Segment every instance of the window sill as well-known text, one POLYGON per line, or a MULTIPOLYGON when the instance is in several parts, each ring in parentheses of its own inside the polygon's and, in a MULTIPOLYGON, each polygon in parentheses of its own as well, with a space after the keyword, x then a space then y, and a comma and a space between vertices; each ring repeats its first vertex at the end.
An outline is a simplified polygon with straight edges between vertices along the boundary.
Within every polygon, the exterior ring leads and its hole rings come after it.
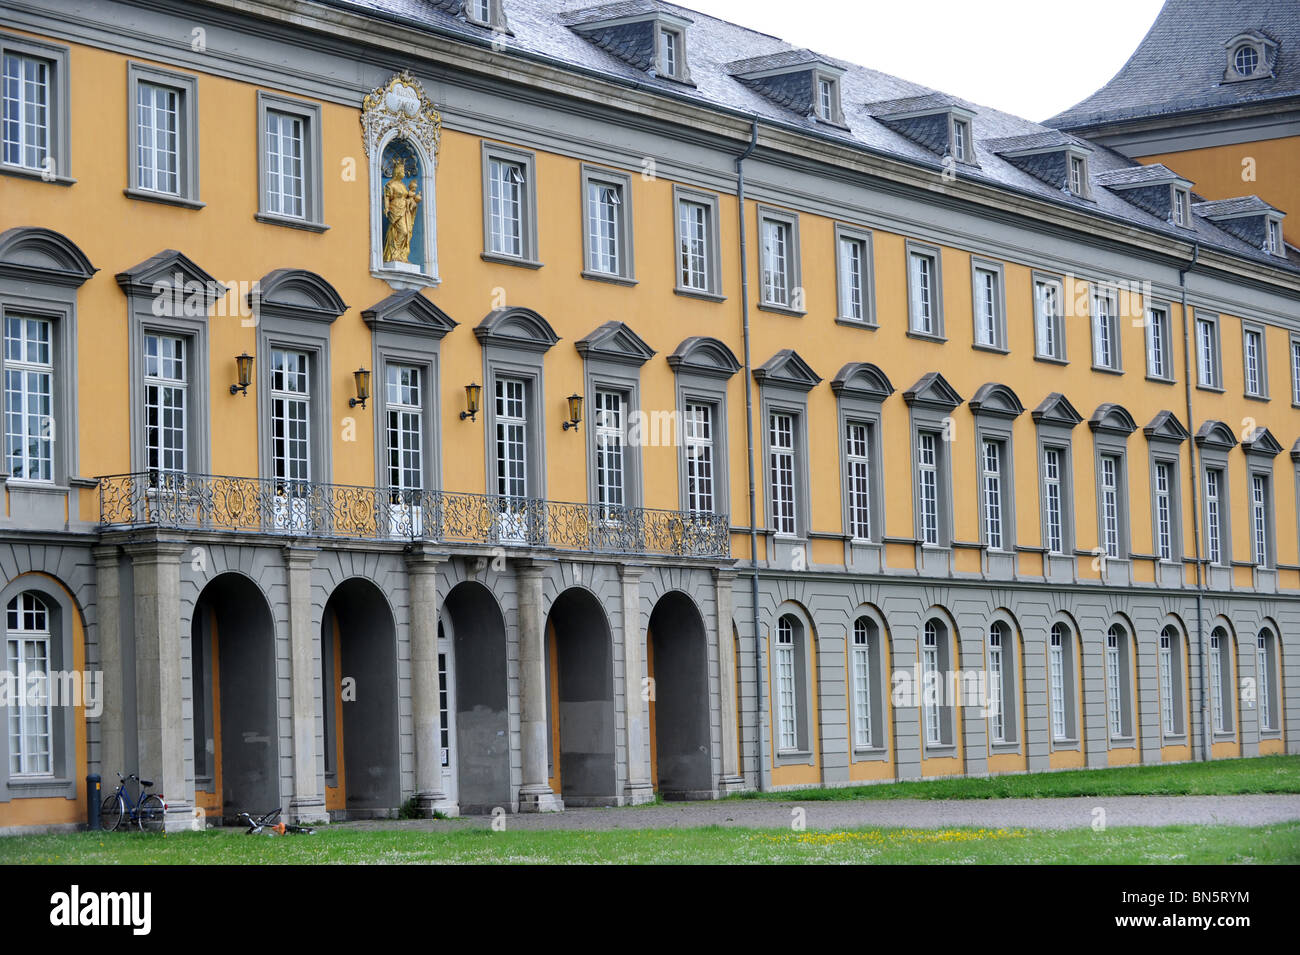
POLYGON ((1212 734, 1214 742, 1236 742, 1236 736, 1235 731, 1216 731, 1212 734))
POLYGON ((797 318, 805 317, 807 313, 806 310, 795 309, 788 306, 782 305, 776 303, 760 302, 757 306, 758 309, 797 318))
POLYGON ((489 263, 506 265, 533 270, 543 268, 543 263, 537 260, 484 251, 480 256, 482 260, 489 263))
POLYGON ((992 755, 1010 755, 1019 754, 1020 750, 1020 746, 1018 742, 1014 741, 991 741, 989 745, 992 755))
POLYGON ((1256 401, 1266 403, 1271 401, 1270 397, 1266 394, 1258 394, 1244 393, 1243 397, 1248 400, 1256 401))
POLYGON ((580 274, 585 279, 623 286, 635 286, 640 283, 634 278, 610 273, 599 272, 588 270, 583 270, 580 274))
POLYGON ((1034 359, 1036 361, 1052 364, 1064 366, 1069 364, 1068 360, 1063 358, 1059 358, 1047 355, 1039 354, 1035 354, 1034 359))
POLYGON ((956 755, 957 749, 956 745, 951 743, 925 743, 923 748, 922 759, 941 757, 942 758, 950 758, 956 755))
POLYGON ((725 302, 727 297, 719 293, 679 286, 674 288, 674 293, 683 297, 718 303, 725 302))
POLYGON ((888 749, 883 747, 855 748, 852 754, 856 760, 882 760, 888 758, 888 749))
POLYGON ((1196 386, 1198 390, 1221 394, 1225 394, 1225 389, 1215 385, 1202 384, 1198 382, 1196 386))
POLYGON ((1176 380, 1172 378, 1147 374, 1145 380, 1155 383, 1169 385, 1176 385, 1176 380))
POLYGON ((1091 367, 1091 370, 1102 373, 1120 376, 1126 372, 1121 368, 1113 368, 1111 367, 1098 365, 1094 363, 1091 367))
POLYGON ((330 227, 322 222, 315 221, 259 211, 254 217, 256 221, 266 224, 282 226, 317 233, 328 231, 330 227))
POLYGON ((1010 350, 1004 347, 979 343, 972 343, 972 349, 975 350, 1005 355, 1010 355, 1010 350))
POLYGON ((1062 748, 1077 749, 1080 740, 1073 738, 1062 738, 1060 739, 1053 739, 1051 742, 1053 748, 1062 748))
POLYGON ((923 341, 927 341, 941 344, 946 343, 947 338, 941 335, 917 331, 909 328, 906 333, 907 337, 923 341))
POLYGON ((1188 741, 1186 734, 1171 734, 1162 736, 1162 745, 1182 745, 1188 741))
POLYGON ((182 196, 156 192, 134 188, 123 189, 124 194, 129 198, 168 205, 172 205, 193 210, 198 210, 206 207, 206 203, 182 196))
POLYGON ((842 326, 856 328, 868 331, 875 331, 879 328, 878 324, 861 319, 853 319, 840 316, 835 319, 835 323, 842 326))
POLYGON ((71 177, 56 175, 49 175, 46 170, 8 164, 0 164, 0 174, 45 182, 55 185, 70 186, 78 181, 71 177))
POLYGON ((1109 745, 1108 748, 1113 748, 1125 749, 1136 748, 1136 739, 1132 737, 1111 737, 1108 741, 1109 745))

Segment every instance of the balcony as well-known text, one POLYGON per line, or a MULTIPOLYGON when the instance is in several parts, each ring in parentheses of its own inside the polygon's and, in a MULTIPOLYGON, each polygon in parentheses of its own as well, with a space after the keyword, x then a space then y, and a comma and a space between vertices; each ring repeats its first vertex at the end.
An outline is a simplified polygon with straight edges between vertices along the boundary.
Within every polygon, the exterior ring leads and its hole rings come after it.
POLYGON ((730 542, 728 515, 556 502, 535 499, 436 491, 417 491, 293 481, 166 472, 145 472, 99 477, 100 527, 119 530, 140 527, 372 541, 427 541, 437 543, 547 549, 609 555, 653 555, 709 559, 728 559, 730 542))

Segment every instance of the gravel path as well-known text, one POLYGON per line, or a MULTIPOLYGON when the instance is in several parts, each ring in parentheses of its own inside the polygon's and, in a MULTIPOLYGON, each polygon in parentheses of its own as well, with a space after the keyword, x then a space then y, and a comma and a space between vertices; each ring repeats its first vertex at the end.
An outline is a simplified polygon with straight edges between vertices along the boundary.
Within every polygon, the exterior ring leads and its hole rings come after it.
MULTIPOLYGON (((512 830, 586 830, 687 828, 713 825, 756 828, 790 826, 796 809, 804 810, 808 829, 835 829, 869 827, 931 828, 957 826, 1004 828, 1064 829, 1091 826, 1096 808, 1104 809, 1106 827, 1199 824, 1262 825, 1300 819, 1300 795, 1237 795, 1233 796, 1147 796, 966 800, 887 800, 780 802, 761 800, 683 803, 649 807, 612 809, 571 809, 561 813, 507 815, 507 827, 512 830)), ((342 824, 344 828, 425 829, 433 831, 490 826, 490 816, 469 816, 454 820, 368 821, 342 824)))

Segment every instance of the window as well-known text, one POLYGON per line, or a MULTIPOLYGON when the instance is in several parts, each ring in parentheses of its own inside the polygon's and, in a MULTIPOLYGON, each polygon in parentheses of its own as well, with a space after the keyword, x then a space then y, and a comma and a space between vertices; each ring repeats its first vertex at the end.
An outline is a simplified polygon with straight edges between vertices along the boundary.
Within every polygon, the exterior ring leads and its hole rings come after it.
POLYGON ((1282 237, 1281 223, 1276 219, 1270 218, 1267 223, 1264 251, 1276 255, 1285 257, 1286 253, 1282 237))
POLYGON ((147 465, 150 472, 185 472, 187 464, 188 369, 189 365, 185 338, 147 332, 144 339, 145 448, 147 465))
POLYGON ((989 630, 986 650, 988 670, 987 716, 989 723, 990 740, 994 743, 1005 743, 1014 739, 1014 731, 1008 736, 1008 701, 1014 706, 1014 697, 1009 695, 1005 684, 1011 681, 1004 654, 1011 655, 1004 624, 996 623, 989 630))
POLYGON ((1060 361, 1066 361, 1065 345, 1062 284, 1057 280, 1053 279, 1036 278, 1034 282, 1035 308, 1035 333, 1037 357, 1060 361))
POLYGON ((1005 455, 1004 445, 1001 441, 984 440, 982 444, 982 474, 985 544, 992 549, 1004 549, 1004 533, 1003 520, 1006 503, 1003 499, 1003 459, 1005 455))
POLYGON ((846 427, 845 443, 848 474, 848 487, 849 533, 855 540, 871 540, 871 475, 870 452, 871 443, 870 426, 863 423, 849 422, 846 427))
POLYGON ((633 277, 631 207, 630 203, 631 183, 627 176, 607 170, 584 167, 583 175, 585 206, 586 275, 590 277, 631 281, 633 277))
POLYGON ((803 624, 791 614, 780 616, 777 623, 774 653, 774 710, 778 755, 805 753, 809 750, 809 720, 806 651, 806 638, 803 624))
MULTIPOLYGON (((467 0, 464 6, 468 19, 482 26, 494 26, 494 8, 500 0, 467 0)), ((447 726, 444 721, 443 726, 447 726)))
POLYGON ((675 77, 679 76, 680 44, 680 35, 672 31, 661 29, 659 33, 660 39, 660 71, 664 76, 675 77))
POLYGON ((938 448, 940 437, 936 432, 923 431, 918 434, 917 466, 918 470, 918 494, 920 537, 924 543, 935 545, 940 544, 938 448))
POLYGON ((388 481, 390 488, 400 491, 421 491, 424 486, 424 460, 423 445, 424 423, 423 400, 423 371, 420 367, 398 364, 388 364, 386 370, 386 400, 388 443, 388 481))
POLYGON ((1222 544, 1224 538, 1222 501, 1223 493, 1223 471, 1212 468, 1206 470, 1206 523, 1207 557, 1211 564, 1219 564, 1224 562, 1222 544))
POLYGON ((1132 717, 1130 646, 1127 633, 1119 624, 1111 626, 1107 633, 1105 654, 1107 689, 1107 704, 1109 735, 1112 740, 1133 738, 1132 717))
POLYGON ((596 447, 595 458, 597 501, 602 519, 610 519, 625 507, 625 457, 624 453, 625 395, 615 391, 597 390, 595 396, 595 415, 594 422, 596 447))
POLYGON ((818 90, 817 113, 820 118, 827 121, 831 121, 834 114, 834 85, 832 81, 824 78, 818 78, 817 83, 818 90))
POLYGON ((307 211, 306 129, 305 117, 268 109, 265 113, 266 209, 268 213, 304 219, 307 211))
POLYGON ((1290 343, 1291 351, 1292 380, 1293 396, 1293 404, 1300 405, 1300 339, 1292 338, 1290 343))
POLYGON ((683 288, 704 291, 709 289, 708 262, 708 222, 709 208, 703 204, 682 200, 679 204, 679 225, 681 237, 681 270, 679 280, 683 288))
POLYGON ((1182 227, 1188 227, 1190 223, 1189 210, 1189 195, 1187 190, 1175 187, 1173 191, 1173 220, 1175 225, 1182 227))
POLYGON ((995 349, 1006 349, 1005 320, 1004 316, 1001 266, 977 261, 973 268, 973 297, 974 343, 978 346, 995 349))
POLYGON ((1265 628, 1260 631, 1257 637, 1257 657, 1256 674, 1260 729, 1265 732, 1278 731, 1281 727, 1278 709, 1279 695, 1276 689, 1276 681, 1278 677, 1277 656, 1277 639, 1272 630, 1265 628))
POLYGON ((1069 159, 1069 191, 1074 195, 1080 197, 1087 197, 1088 179, 1086 161, 1083 157, 1071 155, 1069 159))
POLYGON ((1253 562, 1258 566, 1265 567, 1270 565, 1270 547, 1269 532, 1271 503, 1269 493, 1269 478, 1265 475, 1257 473, 1251 475, 1251 517, 1253 562))
POLYGON ((1172 352, 1168 313, 1166 309, 1159 307, 1149 307, 1147 311, 1147 372, 1150 377, 1165 380, 1172 380, 1172 352))
MULTIPOLYGON (((130 151, 128 195, 196 207, 202 204, 198 202, 197 79, 193 76, 168 71, 132 62, 128 67, 131 114, 129 127, 130 151)), ((263 180, 262 200, 268 195, 269 183, 263 180)), ((264 142, 263 157, 268 155, 269 143, 264 142)), ((265 136, 265 125, 260 133, 265 136)))
POLYGON ((1256 47, 1249 45, 1240 45, 1233 54, 1233 66, 1238 75, 1245 77, 1253 76, 1259 65, 1259 53, 1256 47))
POLYGON ((522 380, 498 376, 495 385, 495 397, 497 494, 510 499, 522 499, 528 496, 527 457, 526 383, 522 380))
POLYGON ((799 287, 799 261, 797 219, 786 214, 773 211, 760 210, 762 292, 760 305, 802 313, 803 309, 802 291, 799 287))
POLYGON ((870 234, 837 225, 836 234, 837 250, 838 316, 841 321, 872 325, 875 321, 872 297, 872 259, 870 234))
POLYGON ((7 170, 68 184, 70 108, 66 93, 70 49, 25 37, 0 33, 0 162, 7 170))
POLYGON ((913 250, 909 252, 909 300, 910 332, 923 336, 942 337, 942 330, 939 275, 937 253, 913 250))
POLYGON ((1266 371, 1266 360, 1264 348, 1264 334, 1262 329, 1254 327, 1246 327, 1243 331, 1243 358, 1245 394, 1252 397, 1267 397, 1266 371))
POLYGON ((1172 496, 1174 484, 1174 467, 1170 462, 1158 461, 1154 466, 1156 543, 1157 555, 1161 560, 1170 561, 1174 559, 1174 510, 1172 496))
POLYGON ((1122 556, 1121 548, 1120 499, 1121 458, 1114 455, 1102 455, 1100 459, 1101 479, 1100 490, 1104 553, 1109 557, 1118 558, 1122 556))
POLYGON ((4 361, 6 474, 12 479, 52 482, 54 478, 54 448, 56 437, 54 429, 53 323, 46 319, 11 314, 5 316, 5 346, 4 361))
POLYGON ((714 472, 715 450, 713 427, 714 405, 700 403, 686 403, 685 424, 687 488, 687 509, 692 513, 712 513, 714 509, 714 472))
POLYGON ((1183 681, 1182 642, 1178 630, 1170 624, 1162 630, 1159 641, 1160 688, 1161 716, 1164 735, 1168 737, 1183 735, 1183 681))
POLYGON ((942 740, 939 693, 942 682, 939 659, 940 655, 938 626, 932 620, 925 623, 923 635, 922 656, 922 667, 923 679, 922 690, 925 730, 925 740, 927 744, 939 744, 942 740))
POLYGON ((1093 362, 1095 367, 1115 371, 1121 370, 1121 360, 1116 296, 1114 290, 1094 288, 1092 295, 1093 349, 1093 362))
POLYGON ((1058 622, 1052 626, 1049 637, 1049 669, 1052 737, 1054 741, 1061 742, 1075 739, 1075 713, 1074 640, 1071 632, 1065 624, 1058 622))
POLYGON ((535 154, 484 141, 482 149, 484 210, 484 259, 538 268, 538 238, 537 234, 535 154))
POLYGON ((960 161, 966 162, 971 160, 972 154, 970 139, 970 122, 964 119, 952 118, 952 148, 951 153, 953 157, 960 161))
POLYGON ((271 383, 272 453, 276 482, 303 482, 311 479, 310 431, 311 400, 309 358, 307 353, 276 348, 272 350, 271 383))
POLYGON ((770 472, 773 527, 777 534, 784 536, 796 535, 795 488, 795 449, 794 416, 789 413, 774 413, 770 414, 770 472))
POLYGON ((54 771, 52 702, 49 690, 51 645, 50 613, 44 602, 35 594, 28 592, 14 597, 7 606, 6 671, 22 691, 7 705, 9 740, 9 776, 52 775, 54 771))
POLYGON ((1198 384, 1203 387, 1217 389, 1222 387, 1219 369, 1219 350, 1217 320, 1197 316, 1196 324, 1198 384))
POLYGON ((867 618, 859 618, 854 621, 852 653, 852 669, 854 745, 859 749, 871 748, 874 744, 872 710, 872 694, 871 625, 867 618))
POLYGON ((1044 544, 1050 554, 1065 554, 1065 501, 1062 465, 1063 453, 1059 448, 1044 448, 1043 459, 1044 529, 1044 544))
POLYGON ((1233 674, 1230 636, 1223 627, 1217 627, 1211 632, 1209 654, 1211 703, 1214 732, 1220 734, 1227 734, 1233 732, 1232 711, 1232 680, 1233 674))

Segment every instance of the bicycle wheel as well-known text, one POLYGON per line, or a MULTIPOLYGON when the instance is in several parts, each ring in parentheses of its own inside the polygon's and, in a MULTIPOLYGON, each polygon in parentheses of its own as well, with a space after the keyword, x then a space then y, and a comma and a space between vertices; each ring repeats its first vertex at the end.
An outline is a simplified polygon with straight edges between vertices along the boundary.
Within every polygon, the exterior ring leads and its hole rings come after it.
POLYGON ((158 794, 150 794, 142 800, 137 813, 137 819, 140 830, 146 832, 162 832, 164 828, 165 812, 165 804, 158 794))
POLYGON ((125 803, 120 794, 114 793, 105 798, 101 806, 101 828, 105 831, 114 831, 118 830, 126 813, 125 803))

